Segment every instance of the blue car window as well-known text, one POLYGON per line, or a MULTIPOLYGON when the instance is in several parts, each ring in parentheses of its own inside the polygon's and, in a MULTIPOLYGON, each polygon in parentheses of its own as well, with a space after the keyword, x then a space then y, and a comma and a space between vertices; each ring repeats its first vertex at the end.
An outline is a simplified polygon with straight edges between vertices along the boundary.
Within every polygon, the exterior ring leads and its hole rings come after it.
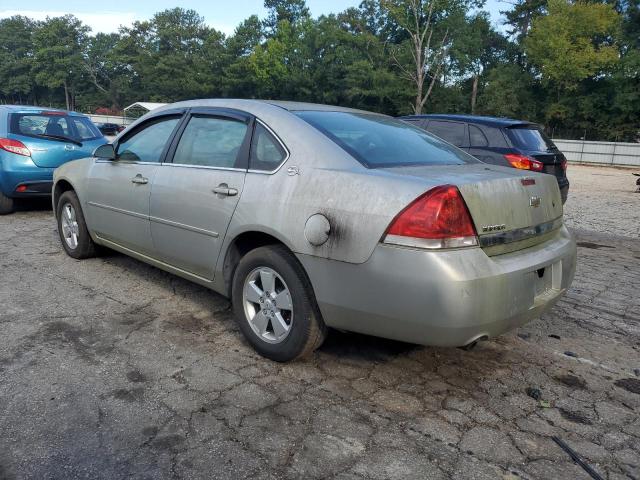
POLYGON ((96 127, 92 123, 88 118, 82 117, 70 117, 76 130, 77 134, 77 138, 81 141, 91 140, 102 137, 102 135, 96 127))
POLYGON ((67 115, 63 112, 54 111, 50 112, 25 113, 16 113, 11 115, 10 124, 10 131, 15 134, 29 136, 47 138, 47 136, 54 137, 68 138, 77 141, 83 141, 96 139, 102 137, 99 131, 93 126, 88 118, 67 115))

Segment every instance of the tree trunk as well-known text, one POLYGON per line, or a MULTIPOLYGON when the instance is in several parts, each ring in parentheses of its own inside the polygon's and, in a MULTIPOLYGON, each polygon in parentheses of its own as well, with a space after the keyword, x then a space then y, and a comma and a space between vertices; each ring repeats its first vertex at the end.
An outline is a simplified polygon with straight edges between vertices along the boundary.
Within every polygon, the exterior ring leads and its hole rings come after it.
POLYGON ((65 95, 66 109, 69 110, 70 110, 70 101, 68 87, 66 81, 63 83, 65 95))
POLYGON ((423 87, 423 83, 419 81, 418 80, 417 87, 417 93, 415 101, 414 112, 417 116, 418 115, 422 113, 422 109, 423 87))
POLYGON ((477 98, 478 86, 479 76, 475 75, 473 78, 472 92, 471 101, 471 113, 475 115, 476 104, 477 98))

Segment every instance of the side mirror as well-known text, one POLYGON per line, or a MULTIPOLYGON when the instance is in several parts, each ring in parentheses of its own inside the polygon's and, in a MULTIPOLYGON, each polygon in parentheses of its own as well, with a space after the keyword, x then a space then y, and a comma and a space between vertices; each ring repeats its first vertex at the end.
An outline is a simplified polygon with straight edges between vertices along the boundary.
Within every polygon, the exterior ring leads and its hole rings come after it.
POLYGON ((104 144, 95 149, 93 156, 97 158, 109 160, 115 160, 116 156, 114 148, 112 144, 104 144))

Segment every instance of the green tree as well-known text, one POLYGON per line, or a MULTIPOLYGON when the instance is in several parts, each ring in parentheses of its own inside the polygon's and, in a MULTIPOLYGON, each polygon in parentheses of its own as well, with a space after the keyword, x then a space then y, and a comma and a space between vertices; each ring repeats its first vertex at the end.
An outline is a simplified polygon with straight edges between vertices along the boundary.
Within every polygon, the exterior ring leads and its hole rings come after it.
POLYGON ((0 20, 0 93, 5 97, 21 103, 34 93, 35 83, 32 73, 33 63, 33 35, 37 25, 34 21, 23 16, 15 16, 0 20))
POLYGON ((567 0, 550 0, 547 15, 536 18, 529 34, 524 42, 525 51, 529 59, 541 73, 543 81, 558 86, 558 92, 575 89, 580 81, 609 69, 618 60, 618 51, 614 43, 620 19, 618 14, 611 5, 578 1, 572 4, 567 0))
POLYGON ((75 95, 83 77, 83 57, 90 29, 74 16, 66 15, 61 17, 49 18, 37 28, 33 36, 34 48, 34 63, 35 81, 49 88, 63 88, 66 108, 70 110, 75 110, 75 95))
POLYGON ((119 58, 127 63, 135 78, 132 86, 144 99, 159 101, 174 101, 205 96, 220 95, 222 88, 222 79, 213 70, 214 66, 220 69, 221 65, 216 65, 218 58, 211 55, 212 51, 223 48, 224 38, 222 34, 210 28, 205 24, 204 19, 193 10, 175 8, 157 13, 149 21, 135 22, 131 27, 122 29, 122 40, 116 50, 119 58))

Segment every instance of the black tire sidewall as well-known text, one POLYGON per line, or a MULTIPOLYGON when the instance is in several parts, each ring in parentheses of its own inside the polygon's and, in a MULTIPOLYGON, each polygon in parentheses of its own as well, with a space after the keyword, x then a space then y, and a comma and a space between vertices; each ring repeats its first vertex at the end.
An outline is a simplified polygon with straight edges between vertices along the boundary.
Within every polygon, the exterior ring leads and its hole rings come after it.
POLYGON ((301 355, 307 345, 313 322, 318 321, 314 306, 313 294, 309 290, 307 279, 302 276, 301 266, 297 265, 297 259, 291 254, 285 250, 274 246, 256 248, 242 258, 234 274, 232 290, 232 298, 234 314, 240 329, 251 345, 262 355, 273 360, 283 362, 295 359, 301 355), (286 284, 291 294, 293 305, 293 322, 290 333, 281 343, 271 344, 264 341, 255 334, 248 322, 244 309, 242 294, 245 280, 252 271, 260 267, 268 267, 276 271, 282 278, 286 284))
POLYGON ((1 190, 0 192, 0 215, 4 215, 12 213, 14 210, 14 199, 5 195, 1 190))
POLYGON ((73 258, 80 259, 86 258, 93 255, 94 251, 94 245, 87 228, 82 209, 77 195, 72 191, 67 191, 62 194, 57 202, 56 213, 59 235, 62 246, 67 254, 73 258), (76 214, 76 220, 78 224, 79 235, 78 244, 75 249, 71 249, 66 242, 62 230, 62 207, 68 203, 72 205, 76 214))

